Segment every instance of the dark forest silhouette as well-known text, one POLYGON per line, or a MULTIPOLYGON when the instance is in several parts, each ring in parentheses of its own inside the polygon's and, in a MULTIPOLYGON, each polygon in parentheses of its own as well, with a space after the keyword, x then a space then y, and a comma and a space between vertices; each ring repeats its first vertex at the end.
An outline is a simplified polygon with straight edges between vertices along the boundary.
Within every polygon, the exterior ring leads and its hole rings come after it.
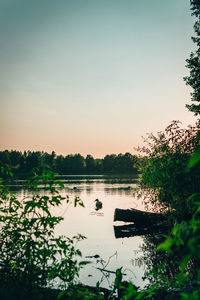
POLYGON ((92 155, 88 155, 84 158, 81 154, 72 154, 65 156, 61 155, 57 155, 54 151, 50 154, 46 152, 42 152, 38 151, 34 152, 30 151, 24 151, 23 153, 19 151, 12 150, 10 151, 6 150, 4 151, 0 151, 0 165, 2 166, 11 168, 12 171, 15 176, 26 176, 32 169, 40 167, 49 168, 55 172, 62 174, 107 174, 114 173, 118 174, 129 173, 137 173, 138 170, 136 165, 138 160, 137 156, 131 155, 130 153, 120 154, 116 155, 116 154, 107 155, 102 159, 95 159, 92 155))

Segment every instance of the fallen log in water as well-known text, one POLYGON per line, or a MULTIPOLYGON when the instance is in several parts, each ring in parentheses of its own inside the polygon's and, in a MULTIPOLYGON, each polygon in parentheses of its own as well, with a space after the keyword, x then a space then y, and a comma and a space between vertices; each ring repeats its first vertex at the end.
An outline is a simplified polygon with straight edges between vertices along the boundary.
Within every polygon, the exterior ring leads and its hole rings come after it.
POLYGON ((153 226, 137 226, 134 224, 125 225, 119 226, 114 226, 114 230, 115 238, 119 238, 130 237, 138 236, 155 233, 163 233, 167 231, 168 231, 168 224, 165 222, 164 221, 161 225, 160 223, 153 226))
POLYGON ((169 227, 167 215, 162 214, 160 213, 146 212, 135 209, 122 209, 116 208, 115 210, 114 217, 114 221, 118 221, 131 222, 133 223, 131 224, 119 226, 114 226, 114 231, 116 239, 117 238, 129 237, 133 236, 137 236, 154 233, 154 232, 158 233, 165 232, 168 228, 169 227))
POLYGON ((135 224, 144 226, 145 225, 154 225, 154 224, 159 222, 166 221, 166 216, 160 213, 146 212, 135 209, 122 209, 116 208, 115 210, 114 217, 114 221, 121 221, 128 222, 132 222, 135 224))

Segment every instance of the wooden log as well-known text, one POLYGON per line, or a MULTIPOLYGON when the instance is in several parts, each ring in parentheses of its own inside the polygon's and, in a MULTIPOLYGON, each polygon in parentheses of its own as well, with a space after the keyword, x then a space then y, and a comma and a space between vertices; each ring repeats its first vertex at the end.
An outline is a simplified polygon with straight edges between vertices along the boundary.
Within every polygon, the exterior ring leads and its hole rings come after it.
POLYGON ((134 224, 141 225, 153 225, 156 223, 161 222, 166 220, 166 216, 160 213, 146 212, 135 209, 122 209, 116 208, 115 210, 114 217, 114 221, 134 222, 134 224))
POLYGON ((115 238, 122 238, 129 237, 140 236, 148 234, 157 233, 163 233, 167 231, 168 231, 168 226, 167 222, 163 222, 162 224, 157 224, 150 226, 137 226, 134 224, 125 225, 119 226, 114 226, 114 230, 115 238))

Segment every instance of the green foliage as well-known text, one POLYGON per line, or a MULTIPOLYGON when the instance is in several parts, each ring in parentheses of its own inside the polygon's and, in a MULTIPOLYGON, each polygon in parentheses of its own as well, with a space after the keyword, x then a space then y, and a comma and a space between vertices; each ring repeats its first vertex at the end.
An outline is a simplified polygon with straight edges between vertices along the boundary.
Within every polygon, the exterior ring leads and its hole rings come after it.
MULTIPOLYGON (((148 296, 144 299, 200 299, 200 192, 200 136, 199 132, 200 127, 199 123, 184 130, 179 127, 177 122, 173 122, 166 129, 164 133, 159 133, 157 137, 150 135, 146 141, 148 146, 144 149, 140 149, 149 157, 146 166, 144 166, 140 186, 145 189, 149 195, 148 199, 153 205, 175 213, 174 226, 170 234, 157 247, 157 251, 148 242, 149 252, 164 253, 163 261, 157 265, 153 262, 152 254, 150 260, 152 262, 151 274, 154 278, 154 284, 150 284, 146 291, 148 296), (173 260, 175 266, 172 280, 164 274, 170 260, 173 260)), ((191 5, 192 15, 196 16, 197 20, 194 26, 196 36, 192 38, 197 45, 197 50, 191 54, 187 62, 187 66, 190 70, 190 75, 185 78, 186 84, 193 88, 192 101, 197 103, 185 106, 196 115, 200 115, 200 42, 200 4, 199 0, 190 0, 191 5)))
POLYGON ((175 262, 178 267, 177 273, 175 274, 173 283, 171 281, 171 287, 179 288, 180 286, 179 290, 185 290, 185 292, 180 292, 181 299, 199 299, 200 293, 199 281, 200 277, 200 220, 199 216, 200 208, 200 201, 196 206, 196 211, 191 220, 179 224, 173 227, 171 234, 164 242, 159 245, 157 249, 161 251, 167 252, 169 257, 174 257, 175 254, 177 258, 175 262))
POLYGON ((173 121, 165 130, 164 132, 159 132, 157 136, 150 134, 146 140, 147 147, 138 150, 148 154, 148 161, 144 168, 140 182, 141 188, 146 191, 149 196, 147 200, 157 207, 165 209, 177 214, 177 218, 181 219, 186 218, 192 214, 191 206, 187 199, 193 194, 200 194, 200 187, 199 183, 200 179, 200 164, 198 163, 197 152, 194 151, 199 151, 199 140, 196 138, 200 128, 198 123, 194 126, 190 126, 186 129, 180 128, 178 121, 173 121), (188 168, 188 161, 190 166, 194 168, 188 168))
MULTIPOLYGON (((112 154, 111 155, 107 155, 102 159, 94 159, 91 155, 87 155, 86 158, 79 154, 69 155, 65 156, 59 155, 58 157, 54 151, 50 154, 45 152, 36 152, 26 151, 22 153, 18 151, 10 151, 6 150, 4 151, 0 151, 0 165, 4 167, 9 167, 12 171, 14 177, 20 177, 25 178, 31 173, 33 168, 41 168, 57 172, 60 174, 87 174, 122 173, 137 173, 137 167, 136 165, 138 161, 137 157, 132 155, 128 153, 116 155, 112 154)), ((3 178, 6 178, 5 173, 3 178)))
MULTIPOLYGON (((12 286, 12 284, 22 287, 23 293, 29 293, 36 287, 44 287, 59 279, 60 284, 65 286, 76 281, 80 268, 88 262, 80 262, 81 252, 75 247, 77 242, 82 240, 86 237, 79 235, 69 238, 63 236, 55 237, 54 231, 56 225, 60 223, 63 218, 58 216, 54 216, 52 211, 53 207, 59 206, 66 201, 68 204, 68 198, 62 197, 57 190, 64 185, 55 179, 55 175, 51 171, 39 173, 39 169, 35 169, 32 177, 30 177, 27 183, 27 187, 33 190, 33 197, 17 198, 15 194, 11 194, 5 185, 0 185, 0 268, 1 286, 12 286), (38 186, 42 186, 44 191, 43 195, 38 193, 38 186)), ((80 199, 76 199, 76 205, 84 206, 80 199)), ((3 173, 9 172, 2 168, 3 173)))
POLYGON ((75 197, 74 202, 74 206, 76 207, 78 205, 84 207, 84 203, 83 202, 79 197, 75 197))
POLYGON ((137 168, 136 166, 137 162, 137 158, 129 153, 125 153, 124 155, 120 153, 121 154, 115 155, 116 154, 107 155, 104 157, 103 162, 103 169, 105 172, 112 173, 128 173, 137 172, 137 168))
POLYGON ((97 170, 96 169, 97 165, 95 160, 91 155, 87 155, 85 160, 86 166, 86 170, 88 174, 93 173, 97 170))
MULTIPOLYGON (((151 242, 152 237, 146 237, 146 250, 143 245, 143 251, 148 251, 149 252, 144 259, 148 264, 149 269, 146 275, 149 279, 153 277, 153 284, 150 284, 146 290, 148 297, 152 297, 156 299, 156 295, 161 295, 161 289, 163 292, 163 299, 200 299, 200 288, 199 284, 200 276, 200 195, 195 193, 188 198, 188 202, 191 207, 192 214, 190 219, 182 221, 174 225, 169 235, 160 243, 158 243, 159 239, 153 241, 153 245, 151 242), (155 250, 155 245, 157 244, 157 250, 155 250), (170 265, 172 261, 174 265, 170 265)), ((199 163, 200 159, 200 155, 197 146, 197 149, 190 158, 188 163, 188 167, 192 172, 199 163), (195 156, 195 161, 193 160, 195 156)))
POLYGON ((190 159, 188 165, 189 168, 191 168, 195 166, 197 166, 195 165, 199 162, 200 158, 199 160, 200 154, 200 150, 199 150, 195 152, 190 159))
POLYGON ((146 291, 139 291, 138 289, 133 283, 121 280, 123 279, 122 268, 118 268, 120 269, 117 269, 115 275, 116 275, 114 283, 114 285, 112 293, 113 295, 117 290, 117 299, 130 300, 132 299, 137 300, 142 299, 147 295, 146 291))
POLYGON ((58 300, 78 300, 76 299, 85 300, 100 300, 105 299, 105 298, 102 292, 97 289, 91 289, 91 288, 80 285, 71 285, 68 289, 63 291, 59 293, 58 298, 58 300))
POLYGON ((187 64, 187 68, 188 67, 190 71, 190 75, 184 78, 186 84, 192 87, 193 91, 191 94, 192 98, 191 100, 197 103, 189 105, 185 106, 196 115, 200 115, 200 63, 200 7, 199 0, 191 0, 191 5, 192 15, 195 15, 197 19, 194 26, 195 36, 196 37, 192 37, 193 42, 197 45, 197 47, 196 51, 192 52, 190 55, 189 59, 186 60, 187 64))

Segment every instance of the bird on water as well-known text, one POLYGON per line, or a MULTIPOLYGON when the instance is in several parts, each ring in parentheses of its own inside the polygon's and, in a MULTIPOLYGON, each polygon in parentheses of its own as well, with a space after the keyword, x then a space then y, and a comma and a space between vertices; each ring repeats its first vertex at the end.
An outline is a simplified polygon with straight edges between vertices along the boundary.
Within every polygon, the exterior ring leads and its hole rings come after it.
POLYGON ((98 200, 100 199, 96 199, 95 202, 96 202, 96 206, 95 210, 98 211, 100 209, 102 209, 103 205, 101 201, 98 200))

